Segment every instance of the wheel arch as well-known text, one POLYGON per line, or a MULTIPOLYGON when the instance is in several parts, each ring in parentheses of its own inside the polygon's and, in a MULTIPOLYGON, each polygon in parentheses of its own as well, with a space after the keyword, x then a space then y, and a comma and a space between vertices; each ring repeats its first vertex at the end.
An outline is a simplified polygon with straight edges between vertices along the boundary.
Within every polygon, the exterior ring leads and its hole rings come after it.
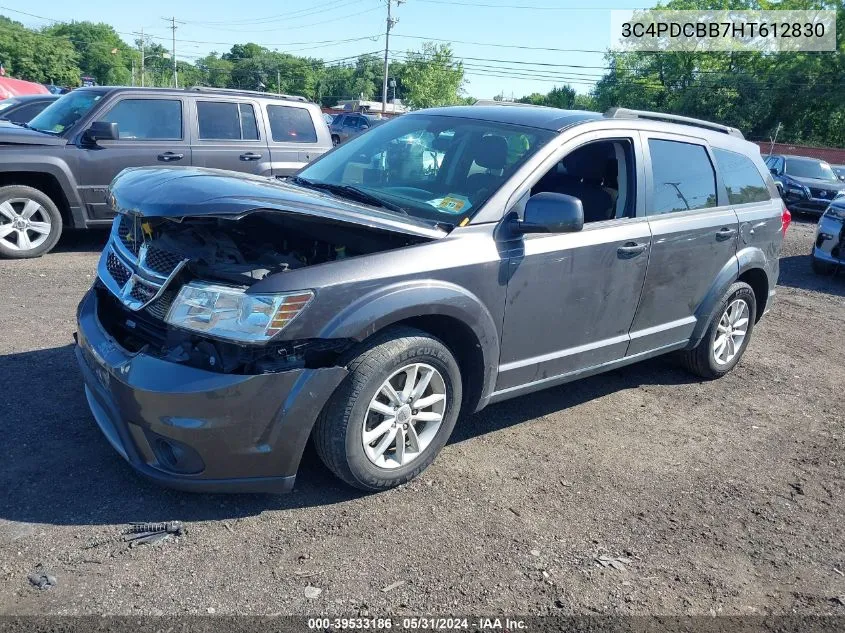
POLYGON ((464 411, 477 411, 485 406, 494 387, 499 354, 499 332, 491 315, 480 299, 464 288, 449 283, 418 279, 379 290, 376 294, 362 297, 337 315, 324 329, 321 338, 348 338, 362 342, 392 326, 405 325, 424 331, 441 340, 455 356, 461 370, 464 392, 464 411))
POLYGON ((0 186, 8 186, 17 185, 28 186, 39 190, 49 197, 58 208, 65 226, 75 226, 71 205, 60 177, 53 173, 41 170, 12 170, 10 171, 0 171, 0 186))

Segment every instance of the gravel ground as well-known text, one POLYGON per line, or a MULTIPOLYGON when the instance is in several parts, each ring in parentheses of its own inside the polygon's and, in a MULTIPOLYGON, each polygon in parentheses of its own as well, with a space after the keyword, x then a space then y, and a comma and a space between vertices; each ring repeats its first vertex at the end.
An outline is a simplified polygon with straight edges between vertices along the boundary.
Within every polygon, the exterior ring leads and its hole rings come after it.
POLYGON ((779 293, 771 313, 761 322, 738 370, 718 382, 698 382, 667 360, 660 359, 504 403, 458 423, 454 437, 431 468, 413 483, 383 494, 364 495, 343 486, 324 471, 312 449, 306 454, 294 494, 283 496, 200 496, 163 490, 137 478, 99 433, 86 407, 72 350, 75 306, 91 280, 104 233, 66 237, 55 252, 39 260, 0 263, 0 375, 3 387, 0 522, 0 614, 160 614, 205 613, 484 614, 845 614, 845 497, 842 386, 845 382, 845 275, 821 279, 808 271, 813 224, 795 222, 784 246, 779 293), (172 541, 129 549, 114 539, 129 521, 185 521, 188 533, 172 541), (35 571, 49 572, 58 582, 51 590, 37 590, 27 579, 35 571))

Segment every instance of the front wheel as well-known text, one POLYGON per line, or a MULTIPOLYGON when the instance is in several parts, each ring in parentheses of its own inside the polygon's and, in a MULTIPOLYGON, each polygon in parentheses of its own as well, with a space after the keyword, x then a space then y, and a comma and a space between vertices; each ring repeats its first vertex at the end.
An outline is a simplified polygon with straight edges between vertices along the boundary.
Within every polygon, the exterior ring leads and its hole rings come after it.
POLYGON ((744 282, 735 282, 729 289, 715 311, 705 335, 695 348, 681 352, 681 361, 689 371, 703 378, 713 379, 722 377, 734 368, 742 356, 750 340, 756 318, 756 299, 752 288, 744 282))
POLYGON ((320 458, 335 475, 352 486, 369 491, 384 490, 406 483, 430 465, 451 435, 461 406, 462 394, 460 370, 452 354, 442 342, 421 331, 409 328, 396 328, 368 343, 348 365, 349 374, 327 404, 314 429, 315 445, 320 458))
POLYGON ((28 186, 18 185, 0 187, 0 257, 17 259, 38 257, 50 251, 59 239, 62 229, 62 220, 60 212, 50 197, 39 190, 28 186))

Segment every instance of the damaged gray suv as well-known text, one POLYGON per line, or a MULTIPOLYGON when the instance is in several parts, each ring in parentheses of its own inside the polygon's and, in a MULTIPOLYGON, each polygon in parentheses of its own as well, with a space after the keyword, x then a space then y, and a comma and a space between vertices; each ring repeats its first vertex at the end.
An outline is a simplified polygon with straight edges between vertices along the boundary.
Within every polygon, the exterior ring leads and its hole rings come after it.
POLYGON ((381 490, 407 482, 426 468, 446 443, 460 417, 493 403, 674 351, 691 371, 705 378, 718 378, 736 366, 774 295, 780 246, 790 218, 757 148, 734 129, 704 121, 619 109, 602 114, 533 107, 476 106, 427 110, 397 118, 345 143, 285 181, 200 168, 140 168, 123 171, 110 186, 110 205, 117 214, 94 284, 78 308, 77 355, 91 412, 110 443, 140 473, 165 485, 200 491, 289 491, 309 437, 326 465, 345 482, 365 490, 381 490))

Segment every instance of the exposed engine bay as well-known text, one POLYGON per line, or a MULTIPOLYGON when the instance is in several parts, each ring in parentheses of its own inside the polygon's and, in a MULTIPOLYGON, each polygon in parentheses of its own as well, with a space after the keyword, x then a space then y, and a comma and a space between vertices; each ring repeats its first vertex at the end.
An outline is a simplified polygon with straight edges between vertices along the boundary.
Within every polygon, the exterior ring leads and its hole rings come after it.
POLYGON ((316 220, 286 217, 278 214, 255 213, 238 220, 208 217, 176 219, 123 216, 120 227, 120 237, 125 246, 138 255, 142 246, 146 246, 151 268, 167 276, 179 261, 187 260, 187 269, 199 278, 243 285, 250 285, 272 274, 409 245, 413 238, 316 220))
POLYGON ((111 241, 102 256, 97 287, 98 316, 105 329, 125 349, 216 372, 252 374, 274 372, 300 367, 331 366, 352 342, 345 340, 324 340, 270 341, 263 345, 246 345, 172 327, 165 319, 179 291, 185 284, 195 280, 244 288, 271 275, 405 246, 426 239, 311 217, 295 217, 277 213, 254 212, 237 219, 220 217, 168 218, 122 215, 117 218, 111 241))

